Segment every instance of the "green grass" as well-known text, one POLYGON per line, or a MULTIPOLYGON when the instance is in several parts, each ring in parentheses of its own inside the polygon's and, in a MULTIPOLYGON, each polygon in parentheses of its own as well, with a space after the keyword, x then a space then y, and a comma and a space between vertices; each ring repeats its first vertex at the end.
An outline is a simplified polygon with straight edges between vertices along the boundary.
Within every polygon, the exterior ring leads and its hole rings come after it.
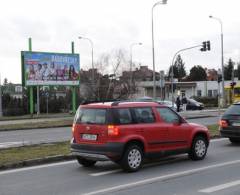
POLYGON ((53 144, 40 145, 32 146, 27 146, 16 148, 4 149, 0 150, 0 167, 4 165, 9 164, 20 162, 27 160, 34 159, 43 158, 51 156, 62 155, 66 155, 70 154, 70 146, 69 141, 65 142, 61 142, 53 144))
POLYGON ((4 125, 0 125, 0 131, 3 130, 1 131, 13 130, 30 129, 46 128, 57 127, 62 127, 71 126, 73 122, 73 120, 59 120, 57 121, 53 121, 37 122, 18 124, 12 124, 4 125))
POLYGON ((214 125, 209 125, 207 126, 209 130, 211 136, 214 137, 221 135, 219 133, 218 127, 220 126, 217 124, 212 124, 214 125))

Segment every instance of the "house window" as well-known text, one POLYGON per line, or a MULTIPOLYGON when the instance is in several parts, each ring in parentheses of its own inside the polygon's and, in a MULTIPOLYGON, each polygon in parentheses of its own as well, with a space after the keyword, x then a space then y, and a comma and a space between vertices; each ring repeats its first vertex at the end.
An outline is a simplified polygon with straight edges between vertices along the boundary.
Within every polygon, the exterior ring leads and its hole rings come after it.
POLYGON ((202 91, 201 90, 197 90, 197 96, 200 97, 202 96, 202 91))
POLYGON ((213 96, 212 92, 214 92, 212 90, 208 90, 208 97, 212 97, 213 96))
POLYGON ((22 86, 15 86, 15 92, 17 92, 21 93, 22 91, 22 86))

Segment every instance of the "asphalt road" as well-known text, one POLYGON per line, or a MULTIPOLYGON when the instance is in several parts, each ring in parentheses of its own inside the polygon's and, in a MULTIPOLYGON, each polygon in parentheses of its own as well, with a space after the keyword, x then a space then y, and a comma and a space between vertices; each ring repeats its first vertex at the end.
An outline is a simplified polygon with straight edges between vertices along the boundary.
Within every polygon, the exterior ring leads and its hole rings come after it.
POLYGON ((86 194, 91 195, 95 194, 140 195, 152 194, 169 195, 202 195, 206 194, 217 195, 240 195, 240 162, 239 149, 240 145, 233 145, 226 139, 220 139, 211 142, 207 156, 203 161, 192 161, 185 155, 174 156, 145 164, 143 168, 138 172, 134 173, 125 173, 116 165, 110 162, 98 162, 94 168, 86 168, 79 166, 76 161, 71 161, 32 167, 4 171, 0 172, 0 194, 3 195, 67 195, 75 195, 86 194))
POLYGON ((215 117, 199 118, 193 119, 188 119, 187 121, 192 123, 196 123, 204 125, 207 125, 218 124, 219 118, 219 116, 215 116, 215 117))
MULTIPOLYGON (((71 128, 69 127, 60 127, 58 128, 53 128, 25 130, 10 131, 6 131, 0 132, 0 149, 3 148, 12 147, 31 144, 36 144, 44 142, 53 142, 70 140, 71 138, 71 128)), ((205 125, 214 124, 218 122, 219 117, 207 117, 209 118, 190 119, 186 121, 190 122, 197 123, 205 125)))
POLYGON ((63 141, 70 140, 71 138, 71 127, 59 127, 57 128, 47 128, 39 129, 25 130, 5 131, 0 132, 0 148, 12 147, 16 146, 32 144, 37 144, 43 142, 50 142, 63 141))

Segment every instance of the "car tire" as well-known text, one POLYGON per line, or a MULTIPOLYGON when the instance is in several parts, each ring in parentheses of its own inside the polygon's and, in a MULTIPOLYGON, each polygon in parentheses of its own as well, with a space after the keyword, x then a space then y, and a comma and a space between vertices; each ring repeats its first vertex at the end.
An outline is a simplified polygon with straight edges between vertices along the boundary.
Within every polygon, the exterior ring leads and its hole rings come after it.
POLYGON ((88 160, 84 158, 78 157, 76 157, 79 164, 85 167, 90 167, 95 165, 96 161, 92 160, 88 160))
POLYGON ((236 138, 229 138, 229 141, 232 143, 236 143, 234 144, 239 143, 240 143, 240 139, 236 138))
POLYGON ((200 160, 204 159, 207 153, 207 150, 208 146, 207 142, 205 138, 201 136, 196 136, 198 137, 195 137, 192 143, 192 144, 189 154, 189 158, 193 160, 200 160))
POLYGON ((133 144, 135 145, 129 145, 126 149, 124 153, 121 161, 120 164, 125 171, 129 172, 133 172, 137 171, 141 168, 143 160, 143 152, 141 148, 137 145, 133 144))

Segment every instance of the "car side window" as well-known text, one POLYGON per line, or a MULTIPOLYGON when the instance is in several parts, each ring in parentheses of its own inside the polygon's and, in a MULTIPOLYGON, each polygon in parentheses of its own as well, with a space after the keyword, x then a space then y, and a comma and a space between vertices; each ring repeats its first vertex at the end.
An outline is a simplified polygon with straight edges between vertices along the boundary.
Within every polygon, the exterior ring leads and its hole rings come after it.
POLYGON ((173 123, 177 121, 179 121, 179 117, 175 112, 168 108, 157 108, 157 110, 160 115, 160 116, 164 122, 165 121, 167 123, 173 123))
POLYGON ((117 116, 119 124, 128 124, 132 123, 132 118, 130 110, 127 108, 119 108, 121 109, 117 109, 117 116))
POLYGON ((153 112, 152 113, 152 108, 134 108, 133 111, 134 109, 134 113, 136 118, 136 122, 139 123, 151 123, 155 122, 155 118, 153 112))

